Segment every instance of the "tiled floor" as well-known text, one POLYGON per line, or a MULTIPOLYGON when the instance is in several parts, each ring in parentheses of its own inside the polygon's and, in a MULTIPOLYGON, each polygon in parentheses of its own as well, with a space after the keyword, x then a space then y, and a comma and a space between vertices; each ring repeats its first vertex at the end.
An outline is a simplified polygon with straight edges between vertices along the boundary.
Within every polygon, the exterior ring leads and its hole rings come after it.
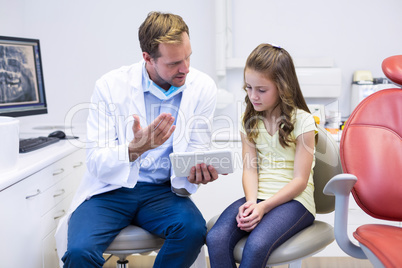
MULTIPOLYGON (((371 268, 373 267, 368 260, 361 260, 349 257, 310 257, 302 262, 302 268, 371 268)), ((154 260, 155 256, 149 256, 133 255, 128 258, 130 268, 151 268, 154 260)), ((113 256, 104 266, 104 268, 116 268, 116 263, 117 257, 113 256)), ((275 266, 278 268, 284 268, 288 266, 283 265, 281 266, 275 266)))

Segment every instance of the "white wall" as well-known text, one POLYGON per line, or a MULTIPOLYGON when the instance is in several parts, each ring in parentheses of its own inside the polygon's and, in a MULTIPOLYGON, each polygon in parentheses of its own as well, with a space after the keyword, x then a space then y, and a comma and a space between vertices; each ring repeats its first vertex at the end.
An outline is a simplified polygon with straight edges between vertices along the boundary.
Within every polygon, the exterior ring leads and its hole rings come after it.
MULTIPOLYGON (((213 22, 214 14, 214 6, 213 1, 203 1, 191 0, 147 1, 117 0, 113 1, 105 0, 74 0, 64 1, 42 0, 0 0, 0 35, 33 38, 40 39, 46 94, 49 111, 47 115, 25 117, 20 119, 22 124, 29 124, 33 122, 63 124, 66 113, 75 105, 89 101, 96 80, 103 74, 112 69, 131 64, 138 61, 142 58, 138 40, 138 28, 149 12, 155 10, 180 14, 189 26, 193 52, 192 65, 214 76, 214 65, 213 56, 215 45, 213 40, 214 34, 213 22)), ((85 122, 87 112, 79 112, 74 118, 74 122, 85 122)))
MULTIPOLYGON (((117 0, 75 0, 65 1, 43 0, 0 0, 0 35, 34 38, 40 39, 41 43, 46 91, 50 114, 23 118, 22 123, 62 123, 66 114, 71 108, 80 103, 88 102, 95 82, 102 74, 112 69, 138 61, 141 57, 137 36, 138 27, 150 10, 158 10, 180 14, 189 25, 193 50, 192 65, 215 77, 215 0, 153 0, 149 1, 117 0)), ((278 44, 287 49, 294 58, 319 57, 333 57, 336 67, 341 68, 343 83, 339 106, 344 116, 349 114, 349 93, 353 72, 357 70, 371 70, 375 78, 383 76, 380 66, 383 59, 388 56, 401 53, 402 38, 400 31, 402 24, 402 1, 396 0, 351 1, 291 0, 276 1, 272 0, 233 0, 233 57, 246 57, 254 47, 263 42, 270 42, 278 44)), ((228 72, 228 89, 241 96, 242 70, 236 70, 228 72)), ((73 120, 79 122, 85 122, 86 112, 79 112, 73 120)), ((234 105, 218 113, 230 113, 234 105)))
POLYGON ((295 58, 310 58, 329 57, 334 59, 335 67, 341 68, 342 74, 342 91, 339 101, 339 107, 343 116, 348 116, 350 112, 349 92, 354 71, 359 70, 370 70, 374 77, 384 77, 381 68, 382 59, 392 55, 402 54, 402 37, 400 33, 402 25, 402 17, 400 13, 402 9, 402 1, 396 0, 375 0, 371 1, 357 0, 322 1, 318 0, 284 0, 280 1, 270 0, 251 0, 245 1, 233 0, 233 45, 234 57, 246 57, 260 43, 266 42, 278 44, 286 49, 295 58))

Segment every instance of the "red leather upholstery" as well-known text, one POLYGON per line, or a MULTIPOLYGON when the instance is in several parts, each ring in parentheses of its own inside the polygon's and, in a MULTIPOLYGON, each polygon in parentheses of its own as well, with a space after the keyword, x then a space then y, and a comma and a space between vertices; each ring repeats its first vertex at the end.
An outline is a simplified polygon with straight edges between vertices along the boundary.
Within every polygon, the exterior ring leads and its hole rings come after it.
POLYGON ((402 243, 402 228, 394 226, 371 224, 367 224, 369 225, 364 225, 358 228, 354 234, 354 237, 361 243, 370 249, 377 257, 382 262, 385 267, 401 267, 402 261, 401 247, 402 243))
POLYGON ((402 86, 402 55, 395 55, 397 56, 392 56, 385 59, 382 64, 382 69, 385 75, 392 81, 398 85, 402 86))
MULTIPOLYGON (((358 105, 349 118, 345 126, 341 141, 340 155, 344 172, 354 174, 357 178, 357 182, 351 191, 358 205, 368 214, 376 218, 387 220, 402 221, 402 89, 396 88, 378 91, 365 99, 358 105)), ((354 234, 355 238, 372 252, 382 263, 386 267, 402 267, 402 227, 385 225, 367 224, 358 228, 354 234)), ((390 57, 383 61, 382 67, 386 76, 397 84, 402 85, 402 55, 390 57)))
POLYGON ((358 180, 352 192, 358 205, 367 213, 372 216, 381 219, 402 221, 402 89, 388 89, 379 91, 371 95, 361 102, 347 121, 341 141, 341 147, 340 151, 341 155, 342 165, 345 172, 356 175, 358 180))

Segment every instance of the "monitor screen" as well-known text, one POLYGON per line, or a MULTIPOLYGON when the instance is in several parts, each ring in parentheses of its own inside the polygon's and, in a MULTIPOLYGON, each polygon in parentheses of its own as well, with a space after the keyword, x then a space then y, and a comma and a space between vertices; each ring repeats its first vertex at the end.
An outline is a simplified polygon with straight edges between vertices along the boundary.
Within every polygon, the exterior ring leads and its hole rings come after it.
POLYGON ((46 102, 41 58, 39 40, 33 39, 0 36, 0 116, 26 116, 47 113, 47 106, 46 102))

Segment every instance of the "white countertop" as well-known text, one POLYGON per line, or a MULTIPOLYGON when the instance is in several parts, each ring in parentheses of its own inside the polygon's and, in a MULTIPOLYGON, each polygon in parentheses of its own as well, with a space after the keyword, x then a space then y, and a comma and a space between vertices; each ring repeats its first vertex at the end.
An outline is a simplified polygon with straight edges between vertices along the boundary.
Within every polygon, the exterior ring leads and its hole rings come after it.
POLYGON ((53 128, 44 126, 39 127, 35 126, 20 126, 20 138, 29 138, 41 136, 46 136, 51 132, 57 129, 62 130, 68 135, 72 135, 79 136, 79 139, 63 140, 40 149, 26 153, 20 153, 18 156, 18 160, 16 166, 12 169, 4 171, 0 171, 0 191, 1 191, 16 183, 33 174, 50 165, 81 148, 85 148, 85 130, 84 126, 80 126, 69 129, 61 129, 61 127, 53 128))
POLYGON ((13 169, 2 172, 0 170, 0 191, 1 191, 18 182, 31 175, 48 166, 52 164, 75 151, 80 147, 73 143, 69 140, 60 140, 59 142, 31 152, 19 154, 19 157, 16 165, 13 169))

